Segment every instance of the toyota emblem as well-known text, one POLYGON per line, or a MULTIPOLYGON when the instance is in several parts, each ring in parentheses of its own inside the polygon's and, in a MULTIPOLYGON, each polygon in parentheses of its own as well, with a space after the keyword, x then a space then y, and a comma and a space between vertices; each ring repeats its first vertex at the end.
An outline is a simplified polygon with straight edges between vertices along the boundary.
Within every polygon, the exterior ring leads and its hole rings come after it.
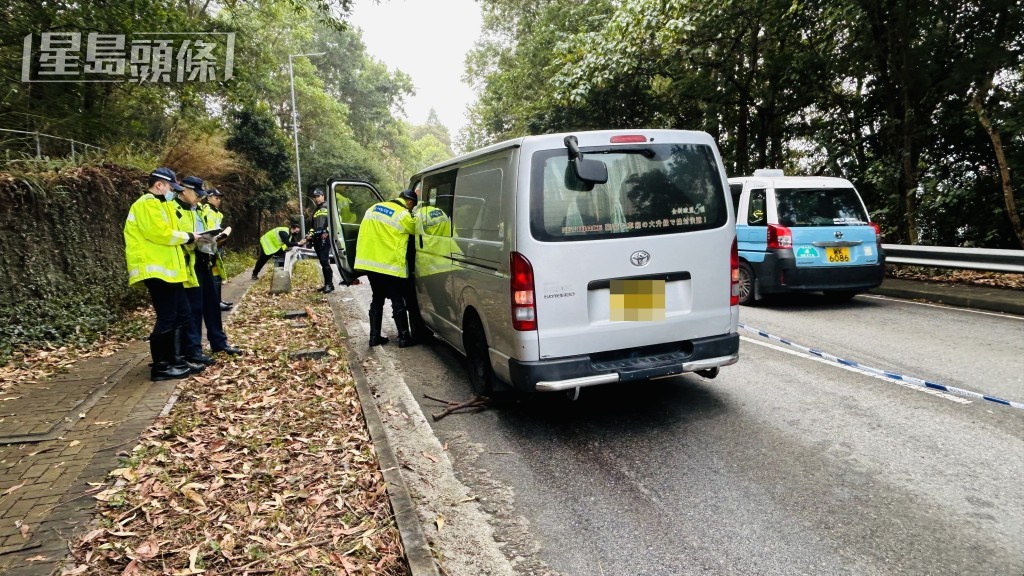
POLYGON ((631 264, 637 267, 644 267, 649 263, 651 259, 651 255, 645 251, 641 250, 635 252, 631 254, 630 259, 631 264))
POLYGON ((834 235, 836 239, 840 239, 843 238, 843 232, 841 231, 836 231, 834 234, 834 235))

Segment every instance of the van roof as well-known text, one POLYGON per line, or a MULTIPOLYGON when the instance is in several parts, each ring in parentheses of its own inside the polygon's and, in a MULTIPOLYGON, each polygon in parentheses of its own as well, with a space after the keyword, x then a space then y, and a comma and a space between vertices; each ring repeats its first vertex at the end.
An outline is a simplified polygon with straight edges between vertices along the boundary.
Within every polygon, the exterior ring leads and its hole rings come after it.
POLYGON ((757 182, 764 183, 765 187, 780 188, 826 188, 845 187, 854 188, 853 184, 849 181, 842 178, 819 176, 790 176, 774 177, 744 176, 729 178, 729 184, 740 184, 748 182, 757 182))
MULTIPOLYGON (((475 157, 511 148, 525 147, 536 148, 563 148, 564 136, 573 135, 578 138, 580 147, 608 144, 611 137, 618 135, 642 135, 647 137, 651 143, 680 142, 700 143, 713 145, 714 141, 708 133, 699 131, 655 129, 623 129, 617 130, 577 131, 521 137, 504 141, 466 153, 418 171, 415 176, 464 162, 475 157)), ((637 143, 623 143, 622 146, 637 146, 637 143)))

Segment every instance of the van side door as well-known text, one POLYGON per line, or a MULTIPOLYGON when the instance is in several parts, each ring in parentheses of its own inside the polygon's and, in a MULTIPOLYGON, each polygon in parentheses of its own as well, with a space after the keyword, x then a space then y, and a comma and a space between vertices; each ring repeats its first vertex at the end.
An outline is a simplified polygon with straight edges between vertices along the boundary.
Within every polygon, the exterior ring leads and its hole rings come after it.
POLYGON ((335 259, 344 284, 349 285, 359 276, 364 274, 355 272, 356 245, 359 227, 367 209, 375 204, 384 200, 383 195, 369 182, 355 180, 329 179, 327 183, 327 201, 331 217, 330 231, 335 259))

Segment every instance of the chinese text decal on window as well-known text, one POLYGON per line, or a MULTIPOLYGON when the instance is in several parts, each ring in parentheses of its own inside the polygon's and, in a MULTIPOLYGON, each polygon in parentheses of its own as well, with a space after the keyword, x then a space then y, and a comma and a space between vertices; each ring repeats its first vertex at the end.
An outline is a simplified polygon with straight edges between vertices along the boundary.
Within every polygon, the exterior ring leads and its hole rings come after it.
POLYGON ((23 39, 22 82, 121 82, 152 83, 224 81, 233 77, 233 54, 235 33, 137 33, 136 37, 128 38, 123 34, 105 34, 93 32, 85 35, 79 32, 45 32, 38 35, 29 34, 23 39))

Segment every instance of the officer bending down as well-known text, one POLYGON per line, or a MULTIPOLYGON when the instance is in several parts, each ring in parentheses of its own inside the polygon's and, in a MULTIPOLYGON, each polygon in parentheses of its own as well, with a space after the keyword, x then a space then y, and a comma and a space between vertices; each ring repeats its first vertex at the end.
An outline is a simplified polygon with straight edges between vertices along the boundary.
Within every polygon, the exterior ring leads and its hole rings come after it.
POLYGON ((384 299, 390 300, 395 324, 398 331, 398 344, 401 349, 416 344, 409 332, 409 323, 404 296, 405 281, 408 277, 407 250, 410 236, 415 233, 416 225, 411 211, 416 203, 416 194, 410 190, 405 190, 395 199, 375 204, 366 211, 358 233, 356 249, 355 269, 365 271, 371 285, 372 297, 369 311, 370 329, 370 347, 386 344, 389 340, 381 335, 384 299))

